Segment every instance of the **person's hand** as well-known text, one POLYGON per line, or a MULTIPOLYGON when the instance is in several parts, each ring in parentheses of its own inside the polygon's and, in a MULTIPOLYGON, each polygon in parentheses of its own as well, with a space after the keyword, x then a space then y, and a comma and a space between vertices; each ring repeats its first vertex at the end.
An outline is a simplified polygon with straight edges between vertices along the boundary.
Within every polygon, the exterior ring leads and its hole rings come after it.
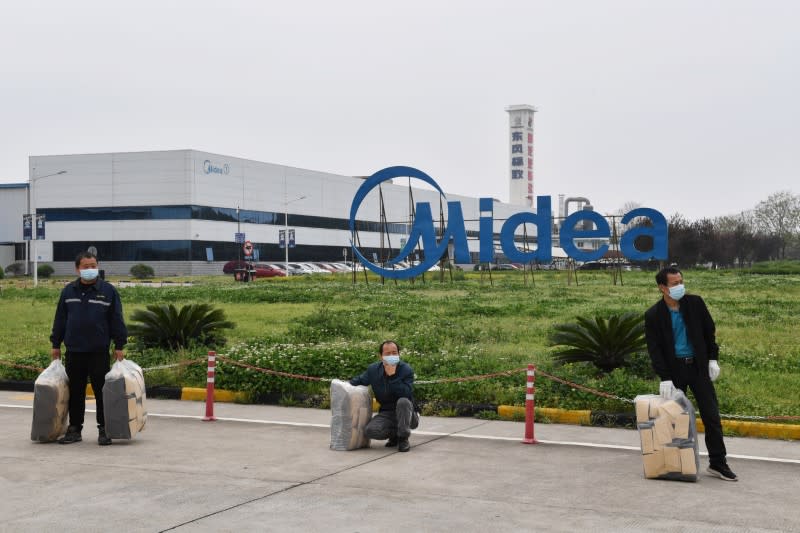
POLYGON ((660 394, 663 398, 667 399, 671 398, 674 392, 675 388, 671 380, 669 380, 660 382, 660 394))
POLYGON ((61 352, 60 348, 53 348, 51 354, 52 361, 53 360, 60 359, 61 357, 61 352))
POLYGON ((720 366, 716 360, 710 360, 708 368, 710 380, 713 382, 719 377, 720 373, 720 366))
POLYGON ((114 356, 117 362, 118 361, 122 361, 124 358, 124 354, 123 350, 114 350, 114 356))
POLYGON ((383 364, 384 370, 387 376, 392 376, 396 373, 397 369, 397 365, 392 365, 384 362, 383 364))

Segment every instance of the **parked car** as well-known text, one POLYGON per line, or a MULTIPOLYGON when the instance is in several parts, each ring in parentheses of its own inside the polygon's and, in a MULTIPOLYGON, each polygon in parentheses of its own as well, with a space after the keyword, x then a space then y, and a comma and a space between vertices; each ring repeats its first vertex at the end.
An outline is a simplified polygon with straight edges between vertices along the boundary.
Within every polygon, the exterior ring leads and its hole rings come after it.
POLYGON ((299 263, 299 264, 304 267, 310 271, 310 273, 317 274, 324 274, 328 275, 331 274, 331 271, 322 267, 321 267, 314 263, 309 262, 299 263))
POLYGON ((255 264, 255 275, 257 278, 280 277, 285 277, 286 273, 283 269, 277 268, 271 265, 267 264, 255 264))
POLYGON ((243 260, 234 260, 226 263, 223 267, 223 273, 228 274, 233 274, 237 270, 245 269, 254 272, 254 276, 257 278, 263 278, 283 276, 287 274, 281 269, 276 268, 269 264, 248 262, 243 260))
POLYGON ((350 272, 351 268, 341 262, 329 262, 331 263, 326 263, 333 268, 335 272, 339 273, 343 273, 350 272))
POLYGON ((312 274, 314 271, 300 263, 288 263, 289 271, 289 275, 303 275, 312 274))

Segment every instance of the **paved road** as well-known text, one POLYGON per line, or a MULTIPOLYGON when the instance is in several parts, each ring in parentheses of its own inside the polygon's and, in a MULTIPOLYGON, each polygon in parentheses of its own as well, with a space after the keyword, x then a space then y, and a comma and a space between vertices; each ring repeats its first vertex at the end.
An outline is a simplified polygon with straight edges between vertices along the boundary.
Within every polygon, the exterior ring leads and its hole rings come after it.
POLYGON ((420 531, 697 531, 800 531, 800 443, 728 437, 729 461, 742 480, 735 484, 704 476, 697 484, 643 479, 637 433, 633 430, 542 424, 536 426, 537 445, 520 444, 524 425, 513 422, 424 417, 419 431, 412 436, 412 452, 401 454, 373 441, 373 448, 350 452, 329 451, 329 413, 321 410, 230 404, 216 405, 217 422, 202 422, 203 403, 149 399, 148 427, 132 441, 116 441, 112 447, 98 447, 95 428, 84 429, 85 442, 66 446, 29 441, 32 394, 0 390, 0 531, 176 531, 180 532, 235 531, 415 532, 420 531))

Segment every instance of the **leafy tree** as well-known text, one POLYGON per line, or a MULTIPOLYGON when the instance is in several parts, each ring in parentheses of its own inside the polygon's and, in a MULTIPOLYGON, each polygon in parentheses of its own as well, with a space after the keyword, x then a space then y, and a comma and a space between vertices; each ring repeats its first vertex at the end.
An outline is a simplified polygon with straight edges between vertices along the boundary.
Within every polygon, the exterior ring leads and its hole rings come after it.
POLYGON ((154 269, 148 265, 144 264, 135 264, 130 269, 130 273, 134 278, 139 279, 152 278, 154 275, 154 269))
POLYGON ((578 362, 590 362, 603 373, 609 373, 615 369, 629 365, 633 356, 643 351, 646 344, 644 336, 644 318, 642 313, 628 313, 621 315, 613 315, 607 319, 599 316, 592 318, 576 317, 577 323, 555 325, 553 332, 549 336, 550 345, 567 347, 553 353, 554 360, 559 364, 578 362))
POLYGON ((221 346, 225 344, 223 330, 236 327, 233 322, 225 320, 224 310, 214 309, 209 303, 184 305, 179 311, 174 305, 148 305, 146 309, 134 311, 131 316, 132 321, 128 328, 131 335, 135 336, 138 343, 145 347, 159 347, 171 349, 183 348, 195 343, 210 347, 221 346))
POLYGON ((779 243, 778 258, 784 258, 786 247, 793 235, 800 231, 800 196, 793 195, 788 191, 780 191, 769 196, 766 200, 759 202, 754 212, 758 228, 766 234, 776 237, 779 243))
POLYGON ((699 262, 701 243, 695 227, 683 215, 676 213, 668 220, 668 230, 669 234, 668 243, 668 253, 670 261, 678 264, 682 266, 693 266, 699 262))

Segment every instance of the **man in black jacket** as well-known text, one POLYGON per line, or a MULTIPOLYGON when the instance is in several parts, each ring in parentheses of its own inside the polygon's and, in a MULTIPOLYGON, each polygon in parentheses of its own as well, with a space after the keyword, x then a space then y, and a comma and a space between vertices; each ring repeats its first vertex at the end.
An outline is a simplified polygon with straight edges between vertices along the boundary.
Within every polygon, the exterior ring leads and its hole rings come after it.
POLYGON ((85 397, 87 378, 90 378, 96 402, 96 419, 98 427, 98 444, 107 446, 113 442, 105 434, 102 390, 105 380, 105 374, 110 370, 109 349, 112 339, 115 345, 114 354, 116 361, 124 358, 123 348, 127 341, 127 331, 123 318, 121 301, 118 293, 112 285, 99 278, 98 261, 92 253, 82 251, 74 261, 79 278, 62 289, 55 316, 51 335, 52 359, 60 359, 62 341, 66 347, 66 372, 69 379, 69 425, 65 436, 57 442, 67 444, 82 441, 81 433, 85 414, 85 397))
POLYGON ((718 361, 719 347, 715 339, 715 324, 702 298, 696 295, 686 295, 681 272, 677 268, 667 267, 658 272, 655 279, 663 298, 645 312, 645 329, 647 345, 653 368, 661 380, 660 393, 666 398, 671 397, 675 387, 687 392, 687 387, 691 388, 698 405, 705 430, 705 440, 710 462, 707 472, 724 480, 737 481, 737 477, 727 465, 717 398, 713 382, 718 378, 720 371, 718 361))
POLYGON ((379 413, 370 420, 365 429, 365 434, 368 438, 378 440, 387 440, 386 447, 398 447, 399 452, 406 452, 410 450, 409 438, 411 429, 417 429, 420 416, 414 411, 413 394, 414 371, 409 365, 399 360, 400 349, 395 341, 384 341, 379 348, 380 360, 369 365, 364 373, 350 380, 350 385, 370 385, 374 395, 380 405, 379 413))

